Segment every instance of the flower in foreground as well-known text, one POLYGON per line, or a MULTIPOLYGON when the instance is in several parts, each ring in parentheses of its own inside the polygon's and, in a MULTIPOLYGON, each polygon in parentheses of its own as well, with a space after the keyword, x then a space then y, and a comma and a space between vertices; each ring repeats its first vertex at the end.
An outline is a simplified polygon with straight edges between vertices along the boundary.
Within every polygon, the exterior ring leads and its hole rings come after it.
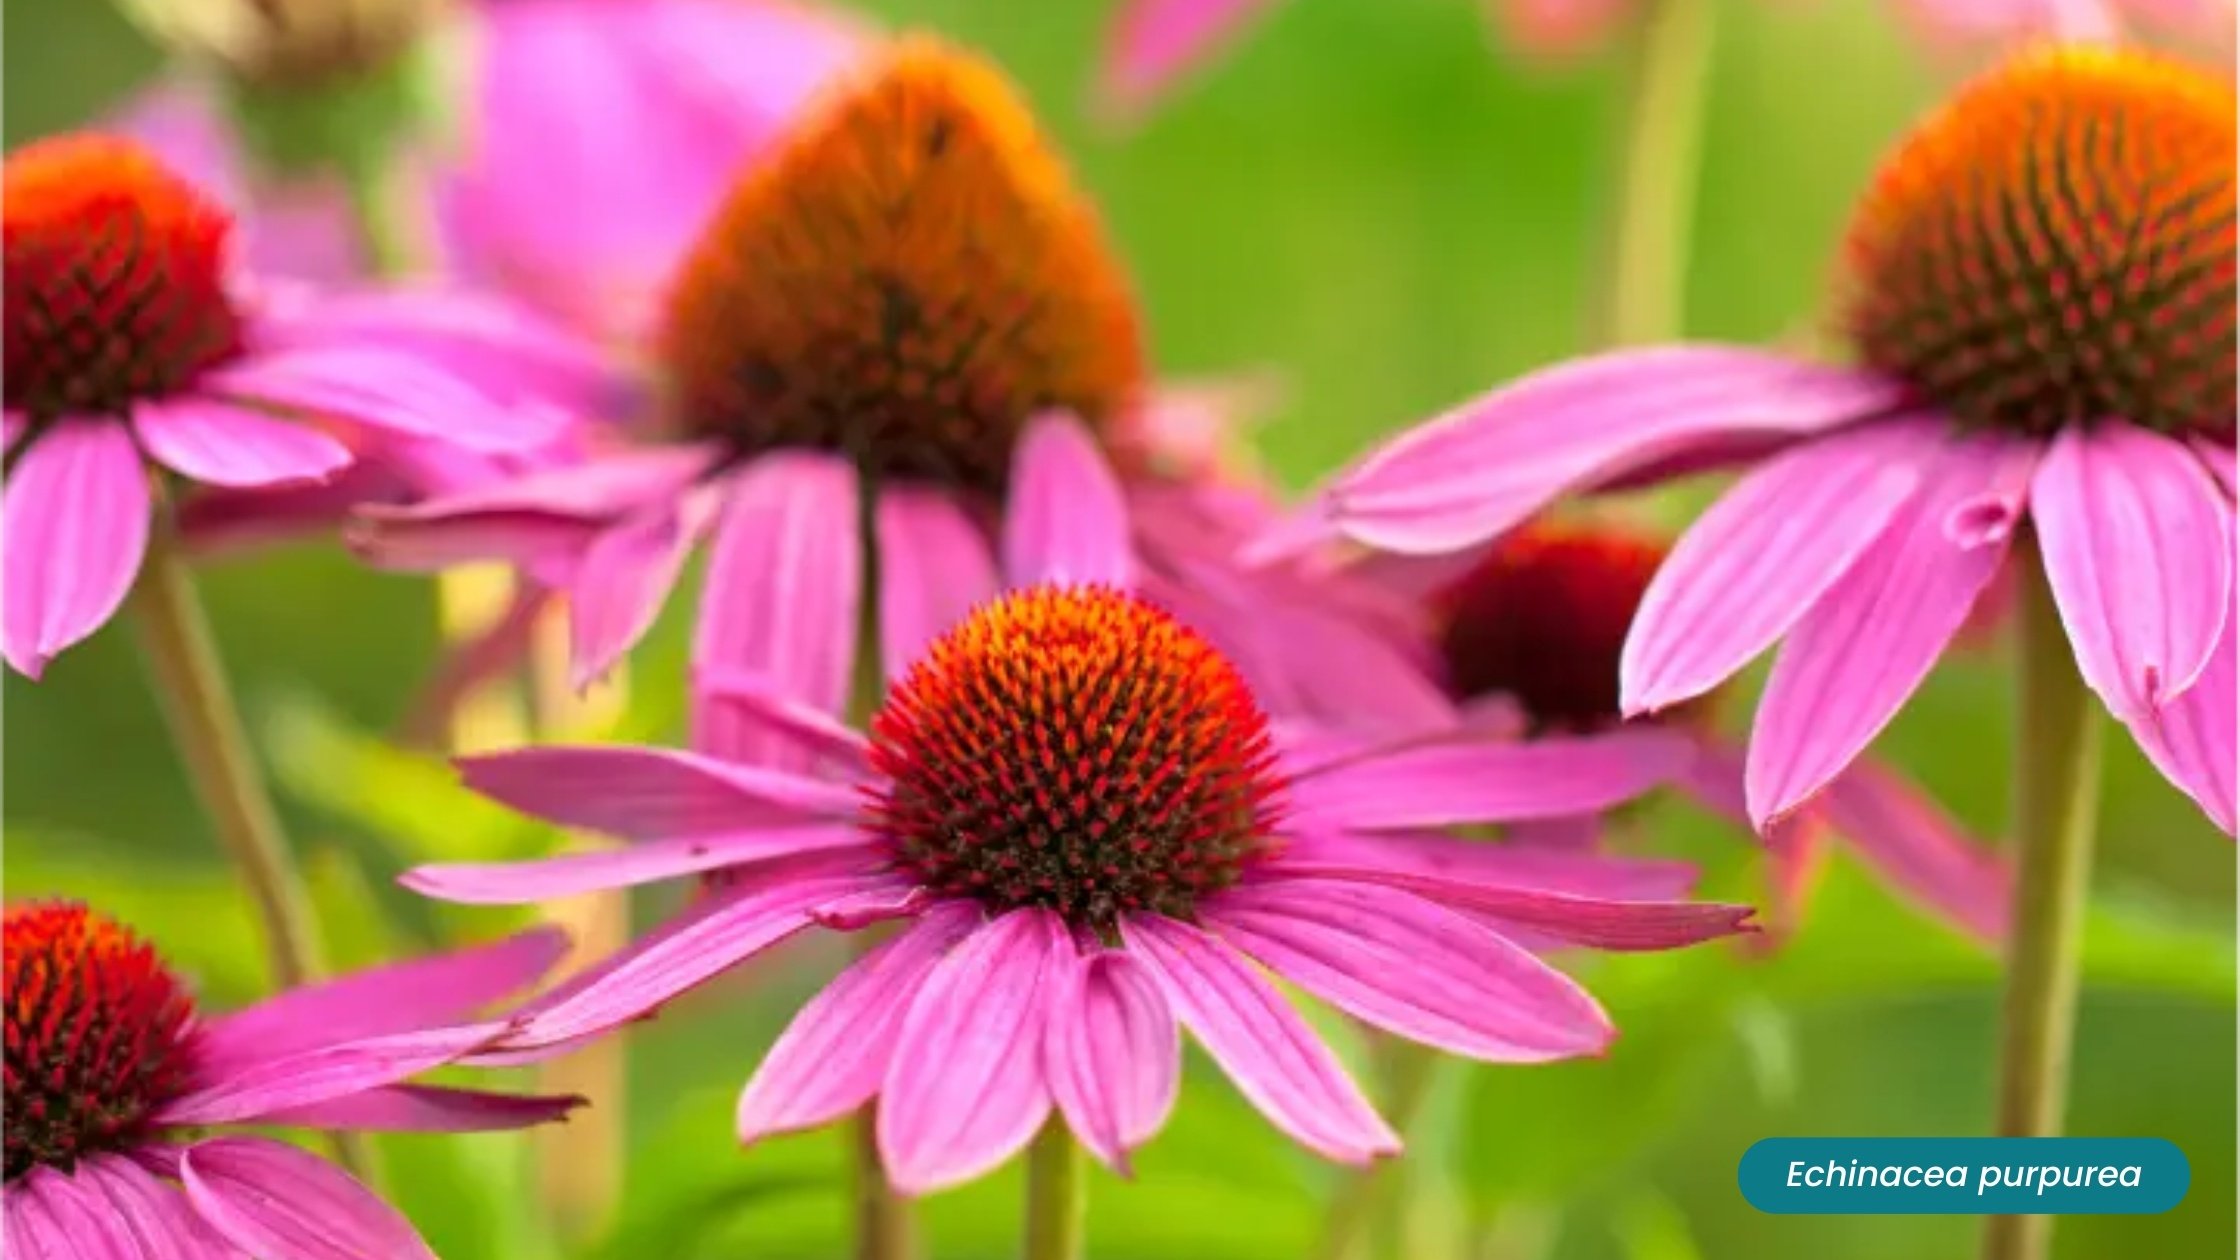
POLYGON ((34 143, 8 157, 0 222, 5 238, 5 485, 4 648, 9 665, 35 678, 55 655, 105 623, 131 586, 143 556, 156 500, 149 464, 187 484, 234 488, 315 484, 346 472, 366 447, 407 441, 483 455, 531 448, 551 437, 561 417, 533 400, 571 351, 548 331, 471 297, 412 292, 311 295, 249 288, 229 267, 230 216, 130 141, 75 134, 34 143))
MULTIPOLYGON (((627 850, 530 863, 420 868, 405 881, 427 894, 469 902, 513 902, 688 876, 712 876, 707 894, 671 923, 532 1004, 495 1052, 503 1057, 544 1054, 625 1023, 814 923, 850 931, 897 918, 902 930, 845 971, 795 1018, 748 1085, 737 1116, 742 1140, 824 1124, 877 1098, 877 1143, 892 1182, 907 1192, 927 1192, 980 1175, 1021 1147, 1055 1109, 1090 1151, 1117 1167, 1161 1126, 1178 1091, 1179 1027, 1187 1027, 1265 1115, 1302 1144, 1333 1159, 1362 1163, 1399 1145, 1332 1054, 1251 960, 1366 1021, 1427 1044, 1488 1061, 1533 1062, 1600 1052, 1614 1031, 1591 997, 1508 935, 1612 949, 1662 949, 1742 930, 1746 907, 1596 897, 1405 870, 1384 861, 1379 832, 1479 819, 1574 813, 1632 797, 1673 770, 1669 749, 1622 737, 1526 747, 1457 740, 1321 755, 1286 747, 1235 670, 1198 635, 1128 590, 1134 568, 1119 488, 1076 421, 1039 422, 1022 445, 1004 554, 1012 589, 940 633, 899 675, 865 738, 754 676, 711 678, 702 702, 727 707, 798 747, 815 773, 646 747, 537 748, 462 761, 470 787, 537 816, 637 839, 627 850)), ((834 578, 810 573, 792 596, 806 612, 832 605, 834 578)))
MULTIPOLYGON (((853 679, 859 601, 875 601, 881 667, 897 675, 932 637, 996 590, 993 535, 1002 516, 1047 508, 1022 502, 1008 481, 1013 449, 1035 414, 1068 410, 1116 457, 1130 453, 1165 403, 1147 376, 1137 307, 1090 203, 1079 195, 1021 99, 993 65, 927 38, 899 40, 807 115, 766 159, 750 167, 679 266, 666 295, 651 355, 656 426, 674 441, 613 452, 575 467, 403 508, 370 511, 358 542, 374 562, 416 569, 498 557, 560 574, 571 598, 575 667, 584 682, 604 671, 648 629, 700 538, 714 535, 692 656, 707 669, 788 653, 776 675, 814 707, 836 709, 853 679), (848 594, 824 620, 800 612, 792 592, 829 573, 848 594)), ((1228 541, 1167 527, 1138 540, 1162 583, 1228 560, 1228 541)), ((1191 479, 1158 476, 1130 461, 1127 489, 1162 496, 1162 524, 1188 507, 1191 479)), ((735 730, 701 729, 695 743, 729 752, 735 730)), ((715 714, 703 726, 737 726, 715 714)))
MULTIPOLYGON (((1692 745, 1694 757, 1672 785, 1712 813, 1745 826, 1743 751, 1716 727, 1716 694, 1628 722, 1619 705, 1620 656, 1630 624, 1668 548, 1662 540, 1610 520, 1543 519, 1485 547, 1428 562, 1399 557, 1371 557, 1362 571, 1392 589, 1417 595, 1428 614, 1443 681, 1464 725, 1530 739, 1631 729, 1663 731, 1692 745)), ((1849 841, 1872 870, 1904 894, 1983 940, 2003 939, 2011 880, 2005 863, 1966 834, 1893 768, 1863 760, 1837 775, 1819 797, 1768 835, 1769 929, 1782 934, 1796 927, 1830 833, 1849 841)), ((1478 862, 1561 862, 1599 847, 1605 820, 1590 814, 1522 823, 1505 829, 1503 846, 1479 846, 1478 862)), ((1467 860, 1452 843, 1433 843, 1420 855, 1448 862, 1467 860)))
POLYGON ((5 913, 5 1193, 0 1202, 8 1254, 26 1257, 156 1257, 219 1260, 246 1254, 276 1260, 433 1257, 408 1221, 345 1172, 297 1147, 261 1135, 213 1135, 213 1127, 276 1126, 341 1131, 467 1131, 509 1129, 562 1119, 581 1099, 511 1095, 408 1083, 410 1077, 459 1059, 503 1031, 503 1022, 466 1023, 481 1009, 530 985, 559 957, 565 943, 556 932, 535 932, 465 951, 371 969, 293 991, 237 1012, 209 1019, 157 953, 128 930, 74 902, 10 904, 5 913))
POLYGON ((1336 531, 1380 550, 1423 555, 1459 551, 1509 531, 1567 491, 1657 479, 1744 457, 1759 463, 1683 536, 1647 591, 1621 658, 1620 703, 1627 715, 1655 713, 1702 696, 1778 641, 1783 643, 1755 718, 1744 777, 1749 815, 1762 826, 1791 813, 1838 777, 1919 685, 2021 537, 2032 542, 2086 680, 2166 775, 2229 832, 2234 826, 2234 99, 2229 84, 2147 53, 2078 47, 2023 53, 1967 87, 1899 146, 1864 197, 1847 244, 1843 324, 1860 362, 1835 368, 1741 347, 1682 345, 1613 353, 1542 371, 1401 436, 1335 479, 1313 513, 1270 547, 1336 531))

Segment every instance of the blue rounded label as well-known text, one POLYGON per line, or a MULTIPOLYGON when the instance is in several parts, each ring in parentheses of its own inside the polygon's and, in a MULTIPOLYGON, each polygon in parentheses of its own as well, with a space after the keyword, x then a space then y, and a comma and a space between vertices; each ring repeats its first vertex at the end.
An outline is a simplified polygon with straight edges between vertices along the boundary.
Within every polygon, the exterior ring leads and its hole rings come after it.
POLYGON ((1741 1193, 1756 1209, 1771 1214, 2154 1214, 2168 1211, 2184 1198, 2191 1180, 2186 1156, 2171 1142, 2158 1138, 1975 1138, 1767 1138, 1745 1151, 1737 1173, 1741 1193))

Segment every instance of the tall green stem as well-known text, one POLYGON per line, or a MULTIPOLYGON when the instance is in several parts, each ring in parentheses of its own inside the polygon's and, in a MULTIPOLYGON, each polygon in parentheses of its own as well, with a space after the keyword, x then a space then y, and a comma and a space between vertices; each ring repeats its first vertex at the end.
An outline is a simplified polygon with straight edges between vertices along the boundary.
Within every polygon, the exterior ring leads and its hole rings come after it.
POLYGON ((1023 1254, 1026 1260, 1079 1260, 1083 1253, 1085 1233, 1085 1188, 1082 1176, 1082 1153, 1063 1120, 1053 1115, 1034 1140, 1026 1156, 1025 1232, 1023 1254))
POLYGON ((1593 339, 1598 346, 1621 346, 1671 340, 1681 330, 1689 244, 1692 238, 1713 40, 1713 0, 1650 0, 1636 31, 1610 237, 1601 261, 1607 271, 1593 339))
MULTIPOLYGON (((2078 670, 2038 557, 2028 554, 2019 568, 2026 574, 2020 616, 2018 723, 2014 786, 2019 867, 2009 945, 1998 1080, 1996 1133, 2006 1137, 2054 1136, 2061 1131, 2074 1029, 2082 920, 2089 887, 2103 723, 2078 670)), ((1989 1217, 1984 1240, 1984 1260, 2041 1260, 2049 1254, 2053 1217, 2040 1215, 1989 1217)))
MULTIPOLYGON (((1347 1260, 1361 1251, 1400 1188, 1402 1168, 1398 1160, 1384 1160, 1345 1171, 1329 1205, 1322 1234, 1314 1254, 1317 1260, 1347 1260)), ((1377 1040, 1384 1071, 1383 1109, 1390 1123, 1403 1135, 1412 1127, 1432 1087, 1438 1060, 1433 1051, 1380 1034, 1377 1040)))
POLYGON ((413 276, 426 264, 428 251, 424 218, 414 182, 395 153, 356 156, 345 163, 344 180, 365 263, 372 274, 389 280, 413 276))
POLYGON ((188 565, 166 511, 161 507, 132 600, 149 670, 188 774, 224 849, 250 895, 265 937, 272 973, 282 987, 292 987, 316 978, 320 970, 309 900, 256 761, 188 565))

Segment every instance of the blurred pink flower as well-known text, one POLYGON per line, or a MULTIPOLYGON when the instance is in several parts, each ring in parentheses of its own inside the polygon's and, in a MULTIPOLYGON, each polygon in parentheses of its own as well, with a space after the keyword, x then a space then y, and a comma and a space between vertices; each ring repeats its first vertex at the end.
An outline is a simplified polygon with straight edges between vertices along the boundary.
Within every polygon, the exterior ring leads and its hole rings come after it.
POLYGON ((583 1100, 410 1084, 409 1078, 460 1059, 505 1031, 505 1022, 459 1022, 536 981, 560 956, 566 943, 555 931, 533 932, 479 948, 368 970, 292 991, 230 1015, 207 1019, 160 957, 123 927, 72 903, 10 904, 5 914, 6 1188, 0 1206, 8 1254, 22 1257, 157 1256, 204 1260, 253 1255, 278 1260, 321 1260, 340 1255, 433 1259, 409 1221, 346 1172, 293 1145, 256 1135, 212 1135, 212 1128, 285 1126, 335 1131, 469 1131, 511 1129, 562 1119, 583 1100))
POLYGON ((132 585, 146 545, 154 499, 147 461, 190 483, 236 488, 317 484, 347 471, 360 449, 404 443, 487 456, 547 442, 562 420, 541 402, 554 378, 595 376, 604 370, 585 349, 509 309, 466 296, 418 292, 356 293, 317 298, 295 290, 250 288, 229 267, 230 216, 130 140, 80 134, 41 141, 8 156, 5 191, 5 438, 9 468, 4 494, 4 644, 7 663, 29 676, 108 620, 132 585))
MULTIPOLYGON (((2233 0, 1892 0, 1901 15, 1931 46, 1976 45, 2036 38, 2107 39, 2136 31, 2211 49, 2231 50, 2234 20, 2233 0)), ((1141 115, 1244 32, 1275 0, 1118 0, 1103 57, 1098 88, 1105 102, 1123 117, 1141 115)), ((1505 44, 1531 57, 1555 61, 1580 56, 1607 42, 1654 0, 1481 0, 1484 13, 1505 44)))
MULTIPOLYGON (((812 924, 850 930, 901 918, 905 930, 849 968, 799 1014, 747 1086, 737 1118, 744 1141, 827 1123, 877 1098, 879 1148, 891 1179, 907 1193, 927 1192, 983 1174, 1017 1150, 1055 1109, 1089 1149, 1116 1168, 1162 1125, 1178 1089, 1180 1026, 1188 1027, 1264 1115, 1304 1145, 1332 1159, 1363 1163, 1400 1145, 1326 1047, 1249 958, 1379 1028, 1489 1062, 1535 1062, 1600 1052, 1613 1030, 1590 996, 1508 936, 1610 949, 1662 949, 1744 930, 1748 908, 1573 892, 1405 868, 1386 860, 1381 833, 1475 820, 1573 814, 1630 799, 1679 767, 1681 746, 1652 731, 1525 746, 1460 737, 1398 746, 1315 747, 1273 731, 1243 678, 1200 636, 1131 592, 1138 567, 1117 482, 1081 425, 1046 419, 1019 445, 1015 510, 1002 545, 1008 590, 915 652, 863 737, 840 723, 832 706, 795 703, 783 644, 703 681, 700 703, 727 711, 755 737, 715 756, 633 747, 536 748, 461 761, 469 787, 539 817, 637 840, 619 851, 528 863, 421 867, 405 879, 422 893, 465 902, 516 902, 712 873, 711 892, 683 916, 532 1004, 491 1057, 536 1057, 622 1025, 812 924)), ((776 601, 808 627, 850 618, 855 594, 845 569, 804 563, 776 601)))
MULTIPOLYGON (((1696 749, 1689 765, 1672 785, 1703 808, 1746 828, 1743 750, 1716 728, 1716 697, 1708 694, 1655 715, 1627 719, 1620 708, 1620 658, 1630 625, 1668 550, 1662 541, 1612 522, 1540 520, 1479 547, 1439 557, 1368 556, 1358 574, 1421 602, 1438 658, 1437 671, 1456 708, 1454 722, 1468 729, 1528 740, 1654 727, 1687 739, 1696 749)), ((1831 833, 1848 841, 1871 870, 1901 893, 1982 941, 2004 938, 2011 872, 2002 857, 1972 839, 1894 769, 1864 759, 1836 776, 1811 805, 1778 824, 1768 836, 1769 938, 1781 938, 1800 925, 1811 883, 1831 833)), ((1601 846, 1604 820, 1591 814, 1529 822, 1506 829, 1500 846, 1430 837, 1414 843, 1412 856, 1446 865, 1559 866, 1601 846)), ((1671 872, 1666 896, 1687 888, 1685 868, 1671 872)))
POLYGON ((1408 555, 1452 552, 1504 534, 1568 491, 1653 480, 1743 457, 1762 461, 1687 532, 1648 590, 1622 656, 1621 708, 1650 714, 1701 696, 1779 640, 1785 641, 1756 717, 1745 776, 1749 816, 1764 827, 1833 783, 1919 684, 2000 568, 2018 528, 2033 539, 2086 680, 2168 775, 2229 832, 2233 827, 2234 103, 2228 83, 2144 53, 2074 46, 2022 54, 1968 87, 1901 146, 1865 198, 1849 243, 1844 320, 1862 365, 1830 368, 1740 347, 1672 346, 1607 354, 1540 372, 1401 436, 1335 479, 1310 520, 1286 527, 1284 546, 1332 532, 1408 555), (2120 132, 2140 140, 2117 151, 2093 139, 2120 132))

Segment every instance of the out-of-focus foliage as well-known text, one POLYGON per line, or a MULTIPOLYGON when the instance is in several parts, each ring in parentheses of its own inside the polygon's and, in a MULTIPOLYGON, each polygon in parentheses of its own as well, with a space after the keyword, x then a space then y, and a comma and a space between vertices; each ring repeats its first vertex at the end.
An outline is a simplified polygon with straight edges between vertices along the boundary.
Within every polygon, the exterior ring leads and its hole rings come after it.
MULTIPOLYGON (((1126 140, 1096 133, 1080 105, 1104 4, 1091 0, 898 0, 869 7, 982 42, 1019 74, 1073 154, 1138 272, 1161 364, 1174 374, 1274 368, 1288 403, 1264 437, 1276 468, 1301 485, 1372 437, 1578 346, 1616 107, 1614 58, 1563 71, 1522 68, 1486 41, 1464 0, 1323 0, 1286 6, 1236 58, 1126 140)), ((1729 948, 1599 961, 1590 979, 1625 1031, 1606 1060, 1537 1069, 1443 1069, 1411 1178, 1410 1255, 1655 1260, 1808 1254, 1830 1260, 1967 1255, 1977 1226, 1965 1218, 1764 1218, 1733 1187, 1739 1153, 1764 1134, 1968 1134, 1987 1124, 1997 976, 1992 960, 1893 901, 1839 856, 1803 935, 1771 960, 1729 948)), ((221 633, 315 873, 336 957, 349 962, 513 927, 509 912, 431 906, 390 886, 411 860, 515 855, 542 843, 530 829, 461 795, 440 765, 383 746, 434 647, 428 586, 361 570, 329 547, 222 561, 208 578, 221 633)), ((2061 1257, 2231 1255, 2235 1249, 2233 851, 2122 742, 2110 773, 2071 1124, 2076 1133, 2170 1136, 2193 1161, 2193 1192, 2167 1217, 2069 1219, 2058 1236, 2061 1257)), ((1881 148, 1939 80, 1875 5, 1749 5, 1723 4, 1688 322, 1696 335, 1772 339, 1811 331, 1846 205, 1881 148)), ((222 1007, 260 992, 258 950, 175 763, 121 624, 59 662, 42 685, 6 681, 6 892, 84 896, 145 927, 222 1007)), ((838 1138, 812 1134, 738 1152, 730 1134, 734 1093, 786 1017, 839 960, 829 942, 786 949, 673 1009, 633 1038, 628 1201, 597 1258, 834 1255, 841 1215, 838 1138)), ((1197 1060, 1176 1123, 1141 1156, 1136 1183, 1093 1175, 1092 1248, 1098 1257, 1293 1258, 1314 1238, 1330 1173, 1280 1140, 1197 1060)), ((553 1253, 536 1221, 519 1142, 481 1136, 384 1139, 386 1184, 450 1260, 531 1260, 553 1253)), ((79 0, 9 0, 4 84, 8 142, 86 121, 152 70, 153 58, 103 5, 79 0)), ((1996 648, 1943 670, 1881 746, 1977 827, 2002 826, 2008 729, 2004 659, 1996 648)), ((929 1204, 939 1256, 1001 1256, 1015 1244, 1017 1179, 1009 1172, 929 1204)), ((682 628, 672 616, 639 660, 632 725, 677 735, 682 628)), ((1754 890, 1741 837, 1675 813, 1655 843, 1705 862, 1718 893, 1754 890)))

